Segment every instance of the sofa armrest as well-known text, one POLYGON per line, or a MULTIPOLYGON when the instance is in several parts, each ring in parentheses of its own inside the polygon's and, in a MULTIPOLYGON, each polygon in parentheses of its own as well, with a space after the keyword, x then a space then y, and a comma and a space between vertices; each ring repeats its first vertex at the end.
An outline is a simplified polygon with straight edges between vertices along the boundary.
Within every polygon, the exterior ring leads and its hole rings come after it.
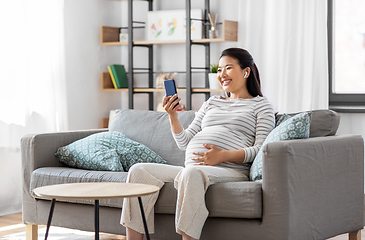
POLYGON ((23 188, 27 188, 29 191, 29 186, 31 174, 35 169, 43 167, 50 167, 65 166, 59 162, 55 155, 56 152, 59 147, 65 146, 77 140, 88 136, 92 134, 107 131, 107 129, 96 129, 94 130, 71 131, 65 132, 48 133, 36 134, 32 134, 24 136, 21 140, 21 152, 22 164, 23 184, 23 188))
POLYGON ((263 150, 263 179, 262 183, 263 193, 263 222, 280 233, 279 239, 323 239, 343 233, 354 232, 363 228, 364 206, 364 143, 361 135, 348 135, 344 136, 319 137, 301 140, 295 140, 272 143, 266 145, 263 150), (282 223, 278 229, 278 222, 282 223))
POLYGON ((89 130, 75 131, 51 133, 35 134, 26 135, 21 140, 22 175, 23 186, 22 189, 22 210, 23 222, 26 224, 33 224, 37 225, 39 223, 37 209, 36 201, 30 193, 30 186, 31 174, 36 168, 46 167, 65 166, 54 156, 59 147, 65 146, 77 140, 88 136, 92 134, 106 131, 109 129, 96 129, 94 130, 89 130))

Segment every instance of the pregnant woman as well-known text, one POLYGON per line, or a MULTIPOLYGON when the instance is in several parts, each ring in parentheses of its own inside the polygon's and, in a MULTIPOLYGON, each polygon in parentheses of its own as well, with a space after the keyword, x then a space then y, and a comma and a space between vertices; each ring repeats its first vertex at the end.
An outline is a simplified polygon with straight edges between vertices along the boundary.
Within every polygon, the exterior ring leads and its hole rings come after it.
MULTIPOLYGON (((134 165, 129 171, 127 182, 152 184, 161 187, 167 182, 173 182, 178 193, 176 207, 175 224, 176 232, 182 235, 182 240, 199 239, 204 224, 209 214, 205 204, 205 192, 210 185, 222 182, 245 181, 249 179, 249 169, 263 142, 274 126, 274 114, 272 106, 262 94, 259 73, 251 55, 246 50, 239 48, 230 48, 223 51, 219 60, 217 79, 226 93, 226 97, 213 96, 203 103, 192 122, 187 129, 183 129, 179 121, 177 111, 180 99, 177 95, 169 97, 165 96, 163 100, 163 106, 169 116, 173 136, 179 148, 186 151, 185 167, 150 163, 142 163, 134 165)), ((140 211, 137 199, 124 199, 121 222, 126 228, 127 240, 142 240, 144 231, 143 224, 140 217, 140 211)), ((154 205, 158 197, 157 193, 142 198, 148 227, 153 234, 154 231, 154 205)))

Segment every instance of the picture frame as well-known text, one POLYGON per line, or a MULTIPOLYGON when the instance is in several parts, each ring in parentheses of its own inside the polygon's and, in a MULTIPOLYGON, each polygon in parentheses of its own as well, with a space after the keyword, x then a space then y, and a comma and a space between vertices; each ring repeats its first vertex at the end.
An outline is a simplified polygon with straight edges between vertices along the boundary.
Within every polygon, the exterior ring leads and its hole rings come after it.
MULTIPOLYGON (((186 14, 185 10, 166 10, 162 11, 152 11, 148 12, 147 16, 146 29, 146 41, 161 41, 186 40, 186 14)), ((202 39, 202 21, 196 20, 191 20, 191 39, 202 39)), ((191 9, 191 19, 202 19, 202 9, 191 9)))

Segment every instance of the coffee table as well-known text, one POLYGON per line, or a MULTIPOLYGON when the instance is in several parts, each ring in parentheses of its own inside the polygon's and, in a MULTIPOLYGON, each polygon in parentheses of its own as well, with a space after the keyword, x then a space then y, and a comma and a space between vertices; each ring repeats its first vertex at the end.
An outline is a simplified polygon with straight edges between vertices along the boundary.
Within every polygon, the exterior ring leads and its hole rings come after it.
POLYGON ((75 183, 51 185, 37 188, 33 190, 34 194, 40 198, 51 199, 52 201, 46 229, 45 240, 48 238, 49 229, 51 224, 56 199, 60 200, 69 199, 67 200, 76 199, 88 199, 95 200, 95 240, 99 240, 99 199, 126 198, 137 197, 139 202, 145 233, 147 240, 150 239, 142 203, 141 196, 148 195, 156 192, 160 189, 157 186, 145 184, 129 183, 105 182, 88 182, 86 183, 75 183))

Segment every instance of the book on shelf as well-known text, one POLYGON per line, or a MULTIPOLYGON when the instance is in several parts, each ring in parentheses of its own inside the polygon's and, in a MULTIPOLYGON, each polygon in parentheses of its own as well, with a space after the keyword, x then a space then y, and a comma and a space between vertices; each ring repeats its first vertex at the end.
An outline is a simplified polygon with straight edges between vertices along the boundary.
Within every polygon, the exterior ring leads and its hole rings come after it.
POLYGON ((122 88, 128 88, 128 82, 127 75, 125 70, 124 65, 121 65, 116 64, 108 66, 108 69, 115 89, 122 88))

